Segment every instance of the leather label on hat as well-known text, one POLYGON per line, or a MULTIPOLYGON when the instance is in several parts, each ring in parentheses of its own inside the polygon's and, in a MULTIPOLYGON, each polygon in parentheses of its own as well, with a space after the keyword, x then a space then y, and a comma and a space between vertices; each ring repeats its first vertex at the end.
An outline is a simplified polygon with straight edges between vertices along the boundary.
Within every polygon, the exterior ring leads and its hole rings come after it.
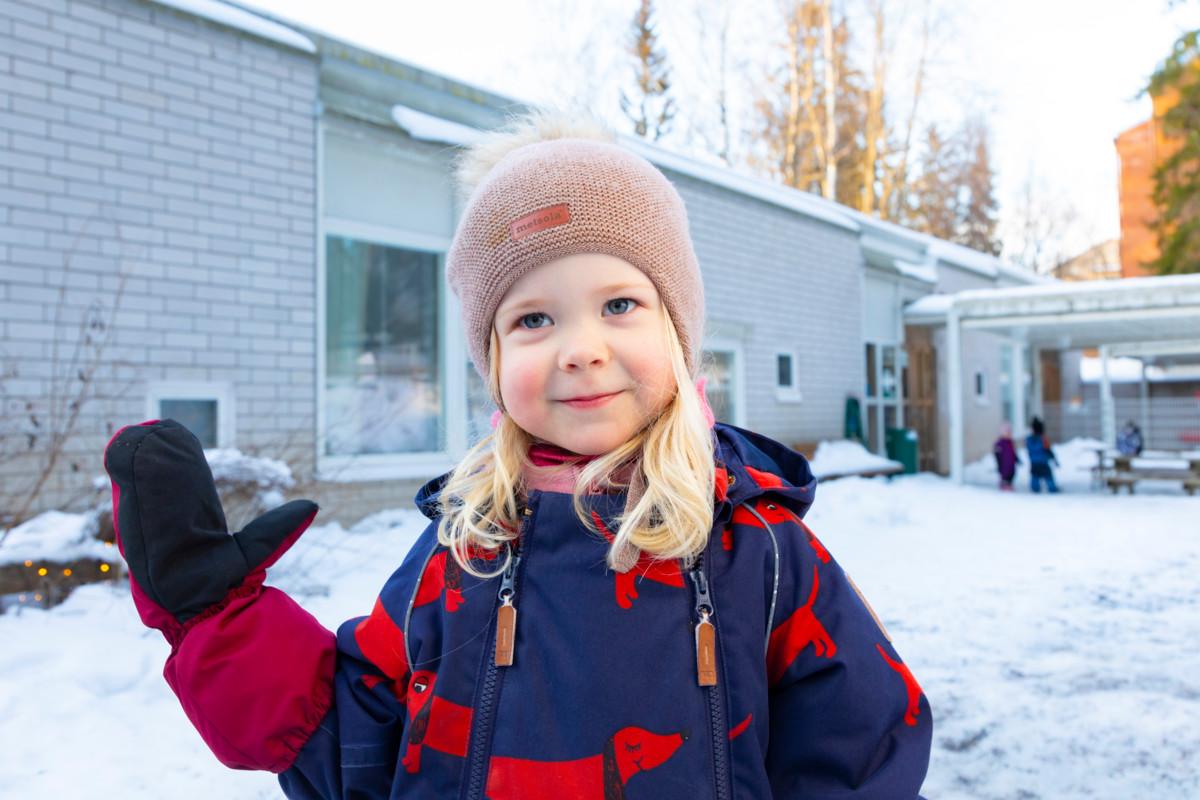
POLYGON ((544 208, 525 215, 510 223, 510 234, 513 241, 518 241, 534 233, 554 227, 567 224, 571 218, 568 204, 564 203, 544 208))

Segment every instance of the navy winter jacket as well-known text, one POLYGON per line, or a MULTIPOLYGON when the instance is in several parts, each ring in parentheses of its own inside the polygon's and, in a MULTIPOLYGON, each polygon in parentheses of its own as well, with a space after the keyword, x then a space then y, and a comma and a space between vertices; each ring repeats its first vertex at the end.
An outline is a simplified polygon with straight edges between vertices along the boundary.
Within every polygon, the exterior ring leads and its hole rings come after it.
MULTIPOLYGON (((569 494, 534 490, 526 502, 512 570, 486 581, 463 572, 436 539, 438 494, 447 475, 426 483, 415 500, 431 522, 381 593, 370 616, 349 620, 338 629, 332 698, 320 701, 319 725, 298 718, 290 730, 316 727, 279 779, 289 798, 611 799, 704 800, 711 798, 867 798, 907 800, 917 797, 928 766, 932 727, 930 704, 851 581, 801 519, 812 502, 816 483, 804 458, 765 436, 717 423, 717 489, 713 535, 698 565, 688 572, 678 561, 642 562, 626 575, 605 568, 606 542, 587 532, 575 517, 569 494), (516 609, 509 666, 497 646, 497 621, 516 609)), ((592 495, 586 502, 603 533, 623 507, 624 495, 592 495)))

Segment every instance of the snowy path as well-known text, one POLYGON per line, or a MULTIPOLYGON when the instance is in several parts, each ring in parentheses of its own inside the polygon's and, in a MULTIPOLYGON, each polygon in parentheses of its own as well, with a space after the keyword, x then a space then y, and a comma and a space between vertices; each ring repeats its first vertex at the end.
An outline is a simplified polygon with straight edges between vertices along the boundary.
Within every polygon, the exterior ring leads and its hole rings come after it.
MULTIPOLYGON (((1200 499, 1168 494, 1128 497, 1091 494, 1069 473, 1062 482, 1075 492, 1054 497, 999 493, 983 486, 955 487, 936 477, 831 482, 822 486, 808 521, 874 604, 933 705, 936 744, 925 796, 951 799, 1200 798, 1200 675, 1197 643, 1200 639, 1200 499)), ((0 616, 0 796, 36 798, 278 798, 274 776, 225 770, 212 758, 186 720, 160 674, 167 647, 158 633, 143 630, 124 591, 88 586, 57 609, 0 616)), ((328 626, 369 610, 376 592, 426 521, 415 512, 386 512, 348 532, 335 525, 311 530, 275 571, 274 583, 305 595, 304 604, 328 626), (327 597, 311 579, 336 575, 327 597)))

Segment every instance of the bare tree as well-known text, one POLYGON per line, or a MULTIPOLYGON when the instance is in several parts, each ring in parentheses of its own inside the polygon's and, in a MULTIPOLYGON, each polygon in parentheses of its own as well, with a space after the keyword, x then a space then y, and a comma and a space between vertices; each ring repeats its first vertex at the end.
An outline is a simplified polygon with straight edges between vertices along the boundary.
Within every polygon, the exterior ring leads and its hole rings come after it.
POLYGON ((734 162, 734 146, 735 132, 730 108, 731 100, 730 83, 744 62, 736 61, 732 43, 733 11, 732 0, 711 0, 698 8, 696 41, 699 46, 701 56, 696 63, 703 85, 711 87, 708 101, 714 106, 717 120, 715 135, 708 133, 706 127, 701 127, 699 132, 709 151, 714 153, 727 165, 732 166, 734 162), (711 52, 715 53, 715 58, 704 57, 711 52))
POLYGON ((932 28, 930 0, 923 0, 918 56, 913 72, 913 86, 910 104, 903 128, 904 133, 898 149, 898 161, 894 167, 886 170, 882 194, 882 207, 886 218, 895 221, 902 221, 907 202, 906 196, 909 185, 910 160, 912 152, 913 137, 925 84, 932 28))
POLYGON ((641 137, 657 141, 668 132, 676 112, 674 99, 668 95, 671 85, 670 71, 665 53, 659 44, 654 21, 653 0, 641 0, 633 20, 628 49, 635 61, 635 76, 636 94, 632 100, 622 89, 620 96, 620 108, 634 124, 635 133, 641 137))
POLYGON ((1047 274, 1073 254, 1074 242, 1091 240, 1091 233, 1076 208, 1067 197, 1050 189, 1046 182, 1037 175, 1032 163, 1004 227, 1003 256, 1039 273, 1047 274))
MULTIPOLYGON (((8 529, 0 537, 1 544, 11 529, 28 518, 52 479, 64 468, 76 473, 83 469, 77 460, 69 460, 70 445, 78 433, 84 413, 94 401, 105 396, 99 377, 103 369, 118 366, 106 356, 112 342, 115 319, 124 293, 125 275, 119 272, 116 290, 108 297, 94 297, 83 312, 77 324, 65 338, 59 334, 68 327, 64 320, 72 258, 90 219, 85 221, 64 258, 64 272, 54 309, 48 379, 44 396, 40 398, 8 391, 6 380, 0 379, 0 399, 5 413, 0 424, 0 465, 19 464, 26 479, 7 479, 0 493, 0 523, 8 529)), ((0 374, 6 379, 19 378, 20 368, 11 361, 0 374)))
POLYGON ((831 0, 820 0, 820 11, 822 42, 823 82, 822 90, 824 103, 823 138, 821 152, 824 169, 824 173, 821 185, 821 195, 828 199, 835 199, 838 185, 837 176, 838 157, 837 153, 838 129, 836 112, 839 86, 839 78, 834 49, 834 25, 832 4, 831 0))
POLYGON ((884 102, 887 67, 886 17, 884 0, 870 0, 870 10, 874 32, 872 79, 868 89, 863 130, 862 181, 856 207, 864 213, 871 214, 881 205, 877 200, 877 180, 881 170, 882 153, 880 147, 881 141, 887 137, 884 102))

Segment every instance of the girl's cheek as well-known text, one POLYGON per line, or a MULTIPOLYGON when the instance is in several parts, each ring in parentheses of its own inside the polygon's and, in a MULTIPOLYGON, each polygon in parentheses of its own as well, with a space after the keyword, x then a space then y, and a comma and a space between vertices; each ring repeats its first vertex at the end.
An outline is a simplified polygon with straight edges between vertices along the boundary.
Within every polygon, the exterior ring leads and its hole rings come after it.
POLYGON ((510 360, 501 379, 507 394, 512 397, 524 399, 534 398, 540 395, 545 381, 545 376, 536 364, 523 360, 518 356, 510 360))

